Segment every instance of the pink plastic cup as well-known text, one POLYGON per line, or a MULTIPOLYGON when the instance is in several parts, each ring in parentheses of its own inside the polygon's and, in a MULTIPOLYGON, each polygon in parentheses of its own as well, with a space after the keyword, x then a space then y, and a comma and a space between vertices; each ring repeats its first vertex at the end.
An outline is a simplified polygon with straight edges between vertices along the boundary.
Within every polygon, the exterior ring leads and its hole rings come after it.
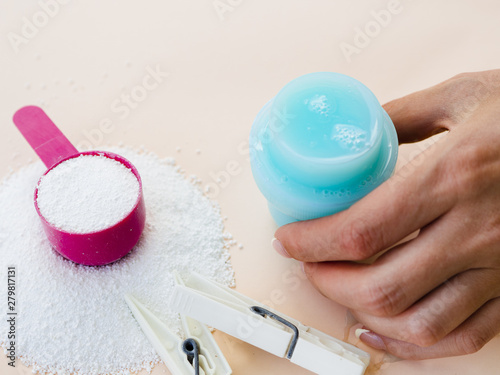
POLYGON ((40 218, 45 232, 49 241, 56 251, 66 258, 79 264, 96 266, 108 264, 121 258, 130 252, 139 239, 145 224, 145 206, 142 189, 142 181, 136 168, 126 159, 114 153, 102 151, 90 151, 80 153, 69 141, 44 112, 41 108, 34 106, 27 106, 18 110, 13 117, 14 123, 40 158, 48 168, 44 175, 61 163, 69 159, 84 155, 95 155, 104 156, 122 163, 126 167, 135 175, 139 183, 139 195, 133 208, 126 217, 112 226, 100 231, 85 233, 72 233, 56 228, 44 218, 38 207, 37 202, 38 186, 35 190, 34 201, 36 210, 40 218))

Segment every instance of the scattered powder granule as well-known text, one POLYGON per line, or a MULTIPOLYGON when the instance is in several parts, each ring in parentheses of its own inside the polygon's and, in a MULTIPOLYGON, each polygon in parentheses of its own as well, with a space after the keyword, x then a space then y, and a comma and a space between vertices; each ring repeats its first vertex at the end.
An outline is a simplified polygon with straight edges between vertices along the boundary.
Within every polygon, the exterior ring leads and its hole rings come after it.
MULTIPOLYGON (((33 203, 33 191, 45 168, 41 162, 29 165, 7 177, 0 186, 0 278, 6 280, 7 266, 16 266, 17 354, 26 365, 33 365, 34 371, 44 374, 65 374, 92 375, 104 374, 123 375, 151 368, 159 359, 126 305, 123 295, 128 292, 143 303, 175 332, 181 334, 181 325, 177 314, 169 308, 168 301, 174 286, 172 271, 177 270, 182 274, 192 270, 223 284, 232 285, 234 280, 225 238, 230 237, 224 230, 219 208, 206 198, 199 189, 187 181, 170 159, 161 161, 155 154, 140 153, 124 148, 109 150, 122 155, 133 163, 141 175, 147 214, 146 225, 142 237, 130 254, 115 263, 99 267, 81 266, 65 259, 52 250, 45 236, 33 203)), ((0 319, 0 340, 5 351, 8 329, 7 319, 0 319)), ((0 284, 0 296, 7 296, 7 282, 0 284)), ((0 298, 0 311, 7 311, 7 298, 0 298)))
POLYGON ((137 202, 140 188, 138 180, 130 169, 118 161, 101 155, 81 155, 81 156, 67 160, 58 165, 41 178, 38 188, 37 203, 41 214, 47 221, 58 229, 73 233, 88 233, 103 230, 114 225, 126 217, 132 210, 137 202))

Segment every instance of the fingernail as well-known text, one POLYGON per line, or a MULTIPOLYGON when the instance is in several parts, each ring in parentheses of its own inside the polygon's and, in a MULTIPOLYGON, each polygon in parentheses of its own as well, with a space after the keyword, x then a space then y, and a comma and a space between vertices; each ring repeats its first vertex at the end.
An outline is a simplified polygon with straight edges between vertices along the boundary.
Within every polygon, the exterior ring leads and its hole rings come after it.
POLYGON ((274 238, 273 238, 271 243, 273 247, 278 253, 284 257, 288 258, 292 258, 291 257, 278 239, 274 238))
POLYGON ((355 332, 356 336, 363 342, 368 345, 376 349, 382 350, 386 350, 386 346, 384 342, 380 336, 373 332, 365 329, 357 329, 355 332), (363 332, 359 332, 359 336, 357 331, 361 331, 363 332))
POLYGON ((355 334, 356 338, 358 338, 359 339, 361 334, 370 332, 372 331, 365 329, 359 328, 355 330, 355 334))

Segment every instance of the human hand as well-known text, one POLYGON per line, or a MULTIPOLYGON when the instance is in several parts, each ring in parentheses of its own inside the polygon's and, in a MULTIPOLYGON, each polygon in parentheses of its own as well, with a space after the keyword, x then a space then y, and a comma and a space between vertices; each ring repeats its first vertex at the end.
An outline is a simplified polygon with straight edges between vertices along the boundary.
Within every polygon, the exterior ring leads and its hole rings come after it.
POLYGON ((422 359, 466 354, 476 352, 500 332, 500 70, 461 74, 433 87, 390 102, 384 106, 394 123, 401 143, 417 142, 445 130, 450 131, 425 151, 419 162, 403 168, 391 178, 349 209, 328 217, 285 225, 277 230, 273 245, 282 254, 304 262, 304 271, 312 283, 323 295, 348 307, 356 318, 371 331, 359 336, 367 344, 405 359, 422 359), (384 253, 371 265, 352 262, 367 259, 392 246, 416 230, 420 230, 417 237, 384 253))

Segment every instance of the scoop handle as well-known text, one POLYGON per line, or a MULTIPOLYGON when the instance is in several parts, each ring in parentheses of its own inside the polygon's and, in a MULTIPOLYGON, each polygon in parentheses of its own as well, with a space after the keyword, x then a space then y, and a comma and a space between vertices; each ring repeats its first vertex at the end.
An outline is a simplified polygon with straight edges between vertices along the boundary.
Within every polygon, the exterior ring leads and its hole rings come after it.
POLYGON ((25 106, 18 110, 13 117, 13 122, 24 137, 46 166, 47 168, 51 167, 62 159, 69 157, 78 153, 78 151, 57 127, 40 107, 34 106, 25 106))

